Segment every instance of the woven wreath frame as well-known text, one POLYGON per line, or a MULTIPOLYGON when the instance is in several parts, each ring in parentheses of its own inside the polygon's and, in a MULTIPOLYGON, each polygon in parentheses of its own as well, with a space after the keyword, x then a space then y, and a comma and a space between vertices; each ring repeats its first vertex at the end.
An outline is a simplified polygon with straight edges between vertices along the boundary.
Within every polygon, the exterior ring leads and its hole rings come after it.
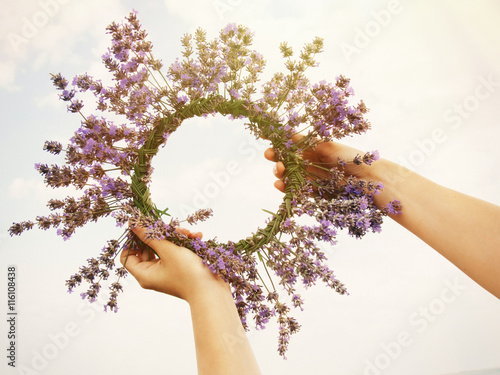
MULTIPOLYGON (((170 134, 181 126, 182 121, 192 118, 217 113, 224 116, 231 115, 235 118, 248 118, 250 128, 259 133, 261 137, 271 140, 274 149, 280 154, 287 153, 288 157, 282 160, 285 166, 287 183, 282 205, 284 209, 272 214, 272 218, 264 229, 259 229, 250 236, 236 243, 234 248, 237 252, 242 251, 253 253, 271 240, 280 230, 281 223, 288 218, 293 216, 291 203, 295 192, 305 183, 306 173, 304 165, 299 164, 297 154, 284 146, 284 136, 283 125, 271 120, 263 113, 257 113, 247 101, 227 99, 220 96, 198 99, 185 105, 182 109, 161 120, 158 126, 152 129, 144 145, 137 150, 138 160, 133 167, 133 173, 131 177, 131 190, 134 196, 134 204, 145 215, 149 215, 156 219, 160 219, 161 214, 152 200, 149 188, 150 178, 149 174, 153 157, 159 152, 159 148, 166 143, 164 134, 167 127, 170 134), (269 131, 269 125, 272 125, 273 131, 269 131)), ((185 241, 181 243, 186 246, 185 241)))
MULTIPOLYGON (((320 281, 341 294, 346 294, 346 289, 326 264, 326 257, 317 242, 336 243, 336 229, 347 229, 351 235, 360 238, 369 231, 378 232, 384 215, 399 212, 399 203, 395 200, 382 209, 375 206, 374 197, 383 188, 378 182, 364 181, 344 174, 342 168, 347 163, 370 164, 379 157, 375 151, 360 155, 351 160, 339 160, 338 165, 326 167, 310 163, 302 154, 321 142, 364 133, 371 126, 363 117, 368 110, 362 101, 356 106, 349 106, 348 99, 353 93, 347 78, 338 76, 335 84, 321 82, 312 86, 304 74, 305 69, 318 65, 313 56, 322 51, 323 43, 319 38, 304 47, 299 60, 291 61, 292 49, 285 44, 279 46, 290 74, 277 73, 262 89, 263 97, 257 100, 252 99, 263 63, 262 57, 249 49, 251 35, 247 28, 231 24, 222 30, 219 38, 209 43, 203 31, 197 31, 195 38, 199 54, 199 60, 192 59, 191 36, 182 37, 185 62, 171 64, 167 81, 160 71, 162 64, 152 57, 150 43, 135 14, 131 13, 122 25, 112 23, 107 30, 113 36, 112 47, 102 60, 114 76, 115 86, 106 88, 99 81, 85 75, 75 77, 72 90, 67 89, 68 81, 59 74, 51 78, 70 112, 82 114, 85 119, 66 149, 59 142, 47 141, 43 148, 52 154, 67 153, 65 166, 37 164, 36 169, 43 175, 48 186, 55 188, 73 185, 81 190, 87 187, 82 198, 51 199, 47 204, 52 211, 62 211, 11 225, 10 235, 18 235, 36 225, 41 229, 58 228, 58 234, 67 240, 77 228, 103 217, 113 215, 118 225, 141 225, 147 228, 149 237, 169 240, 194 251, 211 270, 230 283, 238 312, 244 327, 248 328, 247 316, 252 316, 258 328, 263 328, 273 316, 279 324, 279 354, 285 355, 290 335, 298 331, 300 326, 289 314, 290 308, 283 302, 273 283, 272 272, 294 307, 301 308, 303 302, 297 291, 298 279, 308 288, 320 281), (169 137, 186 119, 216 114, 247 119, 246 125, 255 137, 270 141, 278 159, 285 165, 285 195, 276 212, 265 211, 271 215, 265 227, 236 242, 219 243, 215 240, 192 239, 176 230, 180 222, 176 217, 166 224, 162 219, 168 209, 159 210, 151 198, 152 160, 169 137), (115 124, 94 116, 86 118, 82 113, 83 103, 75 97, 77 89, 81 91, 91 90, 98 99, 98 109, 126 115, 132 126, 122 126, 119 140, 115 124), (105 162, 113 165, 130 180, 109 177, 102 166, 105 162), (146 85, 153 71, 164 77, 167 88, 146 85), (305 225, 296 220, 304 215, 314 218, 318 225, 305 225), (292 136, 301 132, 300 124, 309 129, 300 141, 292 142, 292 136), (258 263, 264 267, 271 285, 266 285, 258 270, 258 263), (197 87, 195 83, 204 70, 207 82, 197 87), (238 80, 244 66, 249 70, 248 77, 238 80), (322 177, 310 172, 311 167, 322 170, 322 177), (115 147, 115 142, 124 141, 128 144, 125 148, 115 147), (135 137, 125 138, 125 129, 135 137), (95 185, 87 183, 92 177, 95 185)), ((110 298, 104 309, 117 311, 117 295, 123 290, 119 280, 128 274, 124 267, 115 267, 115 261, 122 249, 143 249, 144 244, 127 228, 118 240, 110 240, 98 257, 93 258, 66 282, 70 292, 84 281, 91 285, 81 297, 95 302, 103 282, 114 272, 119 278, 110 285, 110 298)), ((189 223, 207 219, 207 212, 186 219, 189 223)))

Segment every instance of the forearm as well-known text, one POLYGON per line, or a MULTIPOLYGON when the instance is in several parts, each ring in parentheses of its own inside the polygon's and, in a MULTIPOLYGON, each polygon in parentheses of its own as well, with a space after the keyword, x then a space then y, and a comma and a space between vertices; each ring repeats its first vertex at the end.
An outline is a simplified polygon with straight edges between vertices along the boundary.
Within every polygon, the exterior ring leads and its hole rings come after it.
POLYGON ((393 219, 423 240, 484 288, 500 299, 500 207, 441 186, 403 167, 385 160, 381 160, 370 167, 370 178, 383 183, 385 187, 383 193, 376 197, 376 202, 380 207, 397 198, 402 204, 402 215, 390 215, 393 219))
POLYGON ((191 311, 195 341, 198 369, 199 375, 228 375, 239 374, 246 375, 261 374, 240 320, 231 294, 228 288, 221 288, 217 286, 208 288, 201 294, 196 296, 189 301, 191 311))

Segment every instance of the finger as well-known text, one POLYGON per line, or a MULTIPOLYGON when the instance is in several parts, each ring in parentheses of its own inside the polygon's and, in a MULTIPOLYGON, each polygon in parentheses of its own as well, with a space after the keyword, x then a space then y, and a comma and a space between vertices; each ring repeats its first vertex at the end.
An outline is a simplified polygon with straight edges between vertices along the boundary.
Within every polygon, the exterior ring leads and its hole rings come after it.
MULTIPOLYGON (((271 161, 276 161, 276 154, 273 148, 269 148, 265 150, 264 154, 265 158, 271 161)), ((304 135, 300 134, 297 133, 292 136, 292 141, 295 143, 299 143, 304 137, 304 135)))
MULTIPOLYGON (((275 188, 284 193, 285 191, 285 183, 281 180, 284 176, 285 168, 284 164, 279 160, 274 167, 273 172, 276 177, 280 179, 274 183, 275 188)), ((264 154, 265 158, 271 161, 276 161, 276 154, 274 149, 270 148, 265 150, 264 154)), ((304 135, 296 133, 292 137, 292 141, 297 144, 301 142, 304 137, 304 135)))
MULTIPOLYGON (((131 228, 132 232, 143 242, 148 246, 152 248, 160 258, 164 258, 168 257, 170 251, 174 248, 178 248, 178 246, 169 241, 162 240, 161 241, 153 237, 148 236, 146 228, 142 227, 135 227, 131 228)), ((149 260, 148 258, 143 260, 149 260)))
POLYGON ((142 250, 138 251, 137 256, 140 260, 141 262, 152 261, 157 258, 155 253, 149 248, 145 248, 147 249, 140 249, 142 250))
POLYGON ((189 238, 194 239, 202 239, 203 235, 202 232, 190 232, 190 234, 188 236, 189 238))
POLYGON ((281 180, 276 180, 274 184, 275 188, 284 193, 285 193, 285 185, 283 181, 281 180))
POLYGON ((317 154, 319 161, 333 166, 337 164, 338 160, 338 156, 339 144, 332 141, 328 142, 324 142, 319 144, 316 149, 317 154))
POLYGON ((280 179, 283 178, 284 173, 285 169, 285 167, 283 163, 281 162, 277 162, 275 166, 273 171, 275 176, 280 179))
POLYGON ((156 265, 159 261, 158 257, 150 261, 142 261, 141 256, 145 251, 137 250, 130 250, 125 247, 120 255, 120 260, 129 273, 136 279, 143 288, 150 289, 147 282, 151 280, 150 269, 156 265))
POLYGON ((266 149, 264 153, 265 158, 271 161, 275 161, 275 157, 276 157, 274 150, 271 148, 267 149, 266 149))
POLYGON ((305 136, 299 133, 295 133, 297 134, 292 135, 292 141, 295 143, 299 143, 299 141, 303 139, 305 136))
POLYGON ((199 238, 200 240, 203 236, 202 232, 191 232, 189 229, 180 227, 176 227, 176 232, 185 235, 189 238, 194 239, 199 238))
POLYGON ((142 251, 138 250, 132 250, 125 248, 121 252, 120 256, 120 260, 123 266, 131 273, 135 276, 135 269, 136 271, 138 265, 144 262, 144 261, 141 256, 142 251))
POLYGON ((123 248, 120 254, 120 261, 124 267, 125 267, 128 271, 131 263, 137 264, 137 260, 134 262, 127 261, 133 257, 136 257, 136 253, 126 248, 123 248))

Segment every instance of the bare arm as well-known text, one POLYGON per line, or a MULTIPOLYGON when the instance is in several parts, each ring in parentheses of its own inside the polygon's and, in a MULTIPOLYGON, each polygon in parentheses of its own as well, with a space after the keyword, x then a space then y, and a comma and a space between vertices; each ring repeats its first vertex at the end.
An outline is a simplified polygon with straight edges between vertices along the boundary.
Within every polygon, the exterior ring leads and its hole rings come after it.
POLYGON ((121 255, 121 261, 143 288, 156 290, 186 300, 190 306, 195 342, 198 370, 199 375, 226 375, 241 374, 246 375, 261 374, 239 318, 232 296, 229 285, 212 273, 209 268, 202 264, 201 259, 191 251, 167 241, 147 240, 144 228, 134 228, 134 233, 157 252, 160 258, 151 259, 151 255, 145 252, 124 250, 121 255))
MULTIPOLYGON (((402 214, 389 216, 428 244, 489 292, 500 299, 500 207, 441 186, 405 168, 387 160, 378 160, 370 166, 364 165, 347 164, 345 168, 346 173, 362 179, 382 182, 384 186, 382 193, 375 197, 377 206, 382 207, 394 199, 400 200, 403 208, 402 214)), ((351 160, 362 151, 337 143, 329 142, 318 145, 314 150, 310 150, 303 155, 313 162, 328 167, 336 166, 339 157, 345 160, 351 160)), ((279 161, 276 166, 275 174, 279 178, 283 177, 284 167, 279 161)), ((284 183, 279 179, 274 185, 280 190, 284 190, 284 183)), ((273 150, 267 150, 265 156, 270 160, 274 160, 273 150)))
POLYGON ((387 204, 391 199, 395 198, 401 201, 403 208, 401 215, 391 215, 393 219, 416 235, 437 251, 490 293, 500 299, 500 207, 476 198, 460 193, 437 184, 407 169, 386 160, 380 160, 367 169, 367 177, 373 180, 380 181, 385 185, 383 193, 375 198, 379 207, 387 204))

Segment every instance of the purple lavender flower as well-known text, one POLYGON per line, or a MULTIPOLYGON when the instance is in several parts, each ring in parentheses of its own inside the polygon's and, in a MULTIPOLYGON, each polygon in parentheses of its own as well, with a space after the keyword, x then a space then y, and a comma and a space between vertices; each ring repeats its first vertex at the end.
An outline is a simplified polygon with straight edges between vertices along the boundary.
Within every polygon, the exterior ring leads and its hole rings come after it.
POLYGON ((229 34, 233 33, 233 34, 238 32, 238 28, 236 24, 232 23, 233 24, 228 24, 224 29, 224 34, 229 34))
POLYGON ((401 213, 401 209, 402 209, 401 203, 397 200, 393 200, 387 204, 386 209, 389 214, 393 214, 396 215, 401 213))
MULTIPOLYGON (((327 169, 304 160, 303 152, 321 142, 363 133, 371 127, 364 117, 368 110, 362 101, 353 106, 349 101, 354 92, 347 77, 339 76, 334 83, 322 82, 311 84, 304 71, 317 65, 316 54, 322 52, 323 41, 319 38, 305 45, 297 60, 293 60, 293 50, 284 42, 279 48, 286 60, 286 73, 278 72, 261 88, 257 87, 265 62, 261 54, 251 49, 253 35, 246 27, 228 24, 211 42, 202 29, 181 38, 183 59, 176 59, 164 72, 162 63, 152 55, 152 45, 133 11, 122 24, 113 22, 106 29, 112 40, 108 51, 102 55, 102 61, 112 77, 111 85, 105 86, 102 81, 84 74, 74 77, 72 84, 60 74, 50 76, 60 98, 67 103, 69 112, 78 113, 84 118, 66 147, 57 142, 45 142, 44 149, 55 156, 64 153, 64 165, 35 164, 47 185, 54 188, 72 186, 82 193, 75 197, 48 200, 51 214, 11 225, 10 235, 18 235, 36 225, 43 230, 53 229, 66 241, 80 227, 108 216, 112 216, 118 227, 142 226, 148 229, 147 238, 166 239, 195 252, 212 271, 231 285, 236 307, 246 329, 252 320, 257 328, 262 329, 274 318, 279 326, 278 351, 284 357, 291 337, 301 327, 291 315, 290 307, 303 309, 303 299, 297 292, 297 285, 313 286, 321 282, 340 294, 347 294, 345 286, 335 277, 319 244, 335 245, 337 233, 343 230, 356 237, 380 231, 383 215, 400 213, 401 204, 395 200, 381 210, 375 206, 373 198, 382 188, 381 184, 345 176, 341 168, 348 163, 371 164, 380 157, 376 151, 356 156, 352 161, 339 160, 338 167, 327 169), (175 230, 182 221, 157 208, 151 199, 149 188, 153 178, 152 158, 184 120, 195 116, 204 117, 218 113, 233 118, 245 118, 252 133, 257 137, 269 140, 287 169, 285 197, 282 203, 271 215, 265 225, 238 242, 219 243, 216 239, 190 239, 175 230), (77 97, 82 91, 94 95, 98 114, 84 114, 84 103, 77 97), (292 135, 305 128, 309 131, 299 143, 292 142, 292 135), (326 177, 313 174, 310 167, 322 168, 326 177), (123 122, 111 121, 106 115, 123 122), (281 287, 282 295, 277 292, 276 286, 281 287)), ((127 275, 126 268, 114 265, 121 248, 143 249, 145 245, 126 229, 119 239, 109 241, 97 258, 92 258, 65 282, 70 292, 85 282, 89 285, 81 297, 94 302, 105 283, 109 286, 109 299, 104 310, 117 312, 117 297, 122 291, 120 280, 127 275)), ((207 208, 188 215, 185 221, 191 224, 208 219, 213 212, 207 208)))
POLYGON ((376 150, 372 152, 367 152, 363 157, 363 162, 368 165, 370 165, 374 162, 373 161, 379 160, 380 156, 378 151, 376 150))

